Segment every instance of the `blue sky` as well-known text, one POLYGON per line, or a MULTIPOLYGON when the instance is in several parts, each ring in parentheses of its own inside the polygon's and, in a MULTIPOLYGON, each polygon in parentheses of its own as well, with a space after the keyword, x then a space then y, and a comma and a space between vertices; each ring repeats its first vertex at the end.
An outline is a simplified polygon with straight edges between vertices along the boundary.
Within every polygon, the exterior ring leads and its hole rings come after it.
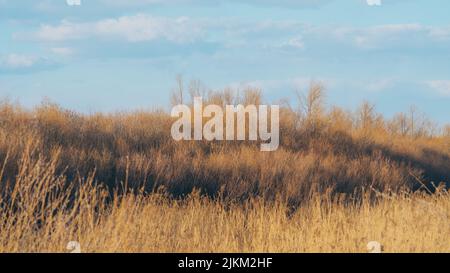
POLYGON ((375 103, 379 112, 390 116, 414 105, 440 123, 450 123, 450 0, 382 0, 380 6, 370 6, 364 0, 83 0, 80 6, 69 6, 65 0, 0 0, 0 95, 27 106, 38 104, 47 97, 65 107, 88 112, 138 109, 169 106, 169 92, 174 85, 176 74, 182 74, 185 80, 199 79, 209 88, 218 89, 226 87, 240 89, 250 86, 261 87, 267 100, 273 101, 293 95, 293 90, 304 90, 312 80, 323 82, 327 89, 327 103, 354 109, 364 100, 375 103))

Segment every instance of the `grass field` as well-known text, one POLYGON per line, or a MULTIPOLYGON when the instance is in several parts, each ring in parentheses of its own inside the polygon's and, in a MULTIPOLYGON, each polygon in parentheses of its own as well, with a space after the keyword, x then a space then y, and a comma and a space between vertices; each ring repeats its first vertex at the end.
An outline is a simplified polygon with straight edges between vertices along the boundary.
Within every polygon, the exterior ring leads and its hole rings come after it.
MULTIPOLYGON (((351 112, 335 107, 323 107, 321 86, 312 86, 308 94, 301 96, 298 105, 282 104, 280 119, 280 149, 270 153, 260 152, 258 142, 174 142, 170 136, 171 117, 163 111, 148 111, 106 114, 80 114, 47 102, 31 110, 5 101, 0 107, 0 252, 67 252, 66 246, 69 241, 79 241, 84 252, 365 252, 368 241, 379 241, 387 252, 450 252, 450 197, 447 191, 450 179, 450 127, 440 128, 413 109, 408 113, 401 113, 390 119, 385 119, 368 103, 363 103, 358 111, 351 112)), ((227 92, 210 93, 207 97, 208 103, 223 104, 231 103, 258 104, 263 100, 256 90, 250 90, 240 96, 227 92)))

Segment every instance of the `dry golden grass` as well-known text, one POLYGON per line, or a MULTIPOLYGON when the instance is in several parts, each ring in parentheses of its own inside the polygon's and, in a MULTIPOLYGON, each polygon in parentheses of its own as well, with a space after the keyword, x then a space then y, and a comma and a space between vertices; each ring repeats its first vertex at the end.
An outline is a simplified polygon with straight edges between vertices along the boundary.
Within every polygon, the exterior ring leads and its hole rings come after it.
POLYGON ((268 202, 261 198, 253 198, 240 203, 226 203, 219 199, 212 200, 195 192, 183 200, 174 200, 158 192, 148 196, 138 193, 130 193, 116 197, 108 204, 107 200, 108 193, 100 187, 92 185, 92 176, 86 181, 80 181, 81 186, 74 192, 67 188, 62 177, 55 175, 55 161, 33 160, 25 153, 16 185, 11 189, 10 200, 0 200, 3 205, 0 210, 0 252, 67 252, 66 246, 69 241, 79 241, 84 252, 365 252, 367 243, 374 240, 383 244, 385 252, 450 252, 450 195, 443 189, 439 189, 434 194, 418 193, 382 194, 375 200, 364 194, 359 201, 345 202, 328 194, 312 193, 306 202, 294 211, 281 200, 268 202))
MULTIPOLYGON (((69 111, 48 103, 29 111, 5 101, 0 108, 0 252, 65 252, 68 241, 79 241, 84 252, 366 252, 367 242, 376 240, 383 244, 386 252, 450 252, 450 196, 447 190, 450 179, 450 136, 447 129, 440 132, 425 119, 412 121, 401 115, 386 121, 366 102, 357 113, 350 113, 338 108, 327 110, 321 106, 321 91, 315 86, 307 96, 299 96, 304 102, 298 111, 290 105, 282 106, 280 119, 281 137, 280 149, 271 153, 261 153, 257 142, 174 142, 170 137, 171 118, 162 111, 85 115, 69 111)), ((216 103, 260 103, 262 99, 255 90, 235 98, 228 92, 210 94, 208 101, 216 103)))

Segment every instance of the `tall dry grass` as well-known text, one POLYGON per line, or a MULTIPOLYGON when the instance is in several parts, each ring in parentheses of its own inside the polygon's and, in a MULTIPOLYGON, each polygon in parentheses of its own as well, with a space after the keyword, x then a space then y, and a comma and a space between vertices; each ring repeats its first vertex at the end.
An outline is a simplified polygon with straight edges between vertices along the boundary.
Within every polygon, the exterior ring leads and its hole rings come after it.
POLYGON ((450 252, 450 195, 444 188, 438 188, 434 194, 405 192, 397 193, 381 193, 374 199, 368 194, 363 194, 359 200, 348 201, 345 197, 332 196, 330 192, 324 193, 312 192, 306 201, 294 211, 282 198, 269 202, 261 198, 251 198, 241 202, 225 202, 220 198, 212 199, 194 192, 184 199, 175 200, 162 193, 145 195, 140 192, 130 192, 120 195, 115 191, 113 200, 108 200, 109 193, 103 186, 93 184, 94 174, 87 178, 71 182, 80 185, 75 189, 68 184, 65 177, 56 174, 56 164, 59 153, 55 153, 51 159, 32 158, 33 150, 28 150, 21 159, 21 165, 16 183, 8 187, 8 193, 0 198, 0 252, 67 252, 66 245, 71 241, 79 241, 82 252, 365 252, 367 243, 374 240, 383 244, 385 252, 450 252))
MULTIPOLYGON (((450 180, 450 139, 447 128, 440 130, 425 118, 419 118, 415 109, 413 114, 400 114, 389 120, 383 118, 370 103, 363 103, 357 112, 349 112, 336 107, 324 108, 322 86, 313 86, 308 94, 298 94, 299 104, 282 103, 280 120, 280 148, 274 153, 261 153, 257 142, 174 142, 170 136, 171 117, 162 111, 101 114, 80 114, 47 102, 31 111, 5 101, 0 107, 0 252, 17 252, 64 251, 68 241, 78 240, 85 251, 101 252, 120 251, 185 251, 232 252, 236 251, 329 252, 363 252, 369 239, 383 242, 387 251, 417 252, 450 251, 449 195, 446 189, 450 180)), ((238 95, 228 91, 205 94, 207 102, 217 104, 264 103, 257 89, 238 95)), ((193 95, 200 93, 191 89, 193 95)))

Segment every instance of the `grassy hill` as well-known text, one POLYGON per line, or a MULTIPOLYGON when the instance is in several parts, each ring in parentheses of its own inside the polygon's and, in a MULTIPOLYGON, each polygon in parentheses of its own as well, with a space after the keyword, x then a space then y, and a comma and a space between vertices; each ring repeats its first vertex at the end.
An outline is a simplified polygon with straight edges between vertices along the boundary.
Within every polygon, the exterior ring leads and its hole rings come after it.
MULTIPOLYGON (((165 111, 83 114, 67 110, 48 102, 29 110, 7 102, 0 105, 0 218, 0 251, 64 251, 66 241, 79 240, 87 251, 223 251, 365 251, 364 243, 371 238, 383 241, 389 251, 450 251, 448 223, 450 203, 446 189, 450 184, 450 128, 438 128, 412 108, 411 112, 386 119, 377 113, 373 105, 364 102, 356 113, 335 107, 324 107, 324 94, 320 85, 313 85, 307 94, 298 94, 298 103, 280 102, 280 148, 274 152, 260 152, 258 142, 241 142, 173 141, 169 133, 173 120, 165 111), (416 236, 415 241, 407 236, 416 236)), ((203 96, 207 103, 221 104, 259 104, 264 101, 258 90, 249 90, 239 96, 229 91, 212 92, 203 96)), ((174 96, 174 101, 180 101, 180 96, 174 96)))

